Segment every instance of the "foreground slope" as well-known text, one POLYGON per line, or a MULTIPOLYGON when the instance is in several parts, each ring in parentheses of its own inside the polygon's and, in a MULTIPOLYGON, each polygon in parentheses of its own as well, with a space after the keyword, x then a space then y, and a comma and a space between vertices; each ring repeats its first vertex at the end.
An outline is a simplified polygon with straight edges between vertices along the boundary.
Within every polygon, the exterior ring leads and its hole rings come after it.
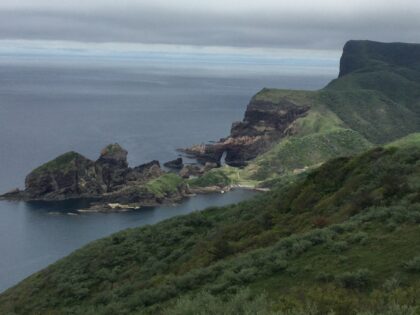
POLYGON ((222 208, 214 208, 165 221, 156 225, 126 230, 90 244, 25 280, 0 296, 0 314, 247 314, 284 314, 325 314, 332 309, 337 314, 354 314, 369 310, 374 314, 414 314, 420 295, 420 150, 417 145, 404 148, 375 149, 353 158, 340 158, 328 162, 291 186, 275 188, 251 201, 222 208), (396 308, 406 313, 395 313, 396 308))

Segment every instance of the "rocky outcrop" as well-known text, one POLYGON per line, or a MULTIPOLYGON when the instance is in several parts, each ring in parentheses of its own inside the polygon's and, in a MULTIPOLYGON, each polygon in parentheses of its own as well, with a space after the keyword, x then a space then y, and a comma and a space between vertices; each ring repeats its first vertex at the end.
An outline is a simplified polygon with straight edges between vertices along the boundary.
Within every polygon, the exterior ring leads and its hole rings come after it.
POLYGON ((198 165, 191 164, 187 164, 189 165, 186 165, 180 170, 179 175, 180 176, 183 178, 188 178, 192 176, 199 176, 203 174, 204 170, 204 168, 198 165))
POLYGON ((180 157, 174 160, 169 161, 163 164, 166 167, 172 169, 182 169, 184 165, 183 163, 183 159, 180 157))
POLYGON ((102 150, 99 158, 95 162, 75 152, 68 152, 41 166, 34 170, 26 177, 25 184, 25 190, 21 191, 17 190, 13 191, 1 196, 4 199, 45 200, 56 200, 72 198, 92 198, 109 201, 121 199, 136 199, 133 197, 126 197, 130 195, 136 195, 138 200, 140 198, 153 199, 144 191, 135 190, 133 187, 137 187, 163 174, 158 161, 154 161, 132 168, 128 167, 127 156, 127 151, 122 148, 119 144, 110 144, 102 150))
POLYGON ((215 143, 196 145, 186 149, 180 149, 185 153, 195 158, 204 164, 205 162, 220 163, 226 162, 229 166, 241 166, 258 155, 268 150, 272 144, 291 132, 292 132, 291 126, 296 119, 305 115, 309 109, 309 106, 298 105, 287 99, 283 98, 275 102, 259 99, 257 94, 251 101, 248 106, 243 121, 233 123, 230 136, 215 143), (224 161, 221 160, 225 153, 224 161))
POLYGON ((96 196, 105 191, 100 180, 98 181, 97 170, 94 162, 75 152, 68 152, 45 164, 31 172, 25 179, 25 190, 23 194, 26 199, 62 199, 68 196, 96 196))
POLYGON ((97 179, 101 184, 105 192, 110 192, 125 184, 127 176, 130 171, 128 167, 127 156, 128 152, 122 148, 119 144, 115 143, 109 145, 102 150, 100 156, 95 164, 97 179))

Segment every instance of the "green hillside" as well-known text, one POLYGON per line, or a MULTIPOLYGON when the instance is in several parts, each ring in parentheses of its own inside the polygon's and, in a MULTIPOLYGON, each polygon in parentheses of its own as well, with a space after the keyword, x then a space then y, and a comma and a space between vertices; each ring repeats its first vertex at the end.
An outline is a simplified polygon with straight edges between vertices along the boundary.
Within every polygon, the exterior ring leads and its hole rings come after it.
POLYGON ((326 314, 332 310, 336 314, 420 314, 415 308, 420 300, 420 162, 420 147, 374 149, 356 157, 331 160, 294 184, 283 188, 279 187, 250 201, 222 208, 213 208, 168 220, 155 225, 126 230, 90 244, 27 279, 0 296, 0 314, 326 314))
POLYGON ((299 105, 311 106, 307 116, 298 119, 290 129, 290 133, 266 153, 251 161, 246 169, 239 172, 244 181, 254 180, 258 182, 299 172, 303 169, 314 167, 329 159, 364 152, 369 146, 385 144, 420 130, 420 44, 391 43, 387 44, 368 41, 349 41, 344 48, 340 64, 340 75, 323 89, 316 91, 302 91, 271 89, 264 89, 255 96, 255 100, 262 100, 277 104, 282 98, 299 105))
POLYGON ((416 146, 420 146, 420 133, 412 133, 414 134, 410 134, 402 138, 396 140, 388 144, 387 143, 387 147, 403 147, 416 146))

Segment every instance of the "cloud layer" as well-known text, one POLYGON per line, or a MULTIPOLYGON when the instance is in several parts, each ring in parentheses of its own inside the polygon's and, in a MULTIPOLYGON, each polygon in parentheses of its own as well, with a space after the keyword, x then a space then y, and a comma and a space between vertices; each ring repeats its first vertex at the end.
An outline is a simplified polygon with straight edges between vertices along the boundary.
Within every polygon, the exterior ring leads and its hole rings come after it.
POLYGON ((0 40, 52 40, 90 42, 116 42, 177 45, 277 48, 330 49, 339 50, 347 39, 368 39, 384 41, 397 41, 420 42, 419 30, 420 26, 420 2, 408 0, 372 0, 368 1, 315 0, 311 1, 233 0, 191 1, 187 0, 163 1, 121 0, 117 1, 105 0, 7 0, 0 3, 0 40))

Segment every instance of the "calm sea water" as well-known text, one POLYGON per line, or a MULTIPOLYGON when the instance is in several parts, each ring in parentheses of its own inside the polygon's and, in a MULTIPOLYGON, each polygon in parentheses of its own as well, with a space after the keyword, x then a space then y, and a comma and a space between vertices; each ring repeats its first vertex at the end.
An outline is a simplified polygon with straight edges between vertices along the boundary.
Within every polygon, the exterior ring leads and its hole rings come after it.
MULTIPOLYGON (((129 151, 129 163, 133 166, 156 158, 162 162, 177 157, 176 149, 209 140, 216 140, 228 134, 232 121, 241 120, 250 97, 264 87, 315 89, 321 87, 331 79, 325 76, 259 76, 210 75, 203 71, 195 71, 186 74, 181 71, 155 71, 133 64, 87 64, 63 63, 0 63, 0 193, 23 185, 25 175, 37 166, 66 151, 75 150, 95 160, 101 148, 110 143, 117 142, 129 151)), ((210 206, 234 203, 252 196, 252 193, 239 190, 228 194, 220 194, 195 197, 179 205, 145 209, 131 213, 109 214, 69 215, 68 212, 84 206, 76 202, 44 203, 0 202, 0 291, 12 286, 30 274, 44 267, 90 241, 128 227, 154 223, 169 217, 187 213, 210 206)))

